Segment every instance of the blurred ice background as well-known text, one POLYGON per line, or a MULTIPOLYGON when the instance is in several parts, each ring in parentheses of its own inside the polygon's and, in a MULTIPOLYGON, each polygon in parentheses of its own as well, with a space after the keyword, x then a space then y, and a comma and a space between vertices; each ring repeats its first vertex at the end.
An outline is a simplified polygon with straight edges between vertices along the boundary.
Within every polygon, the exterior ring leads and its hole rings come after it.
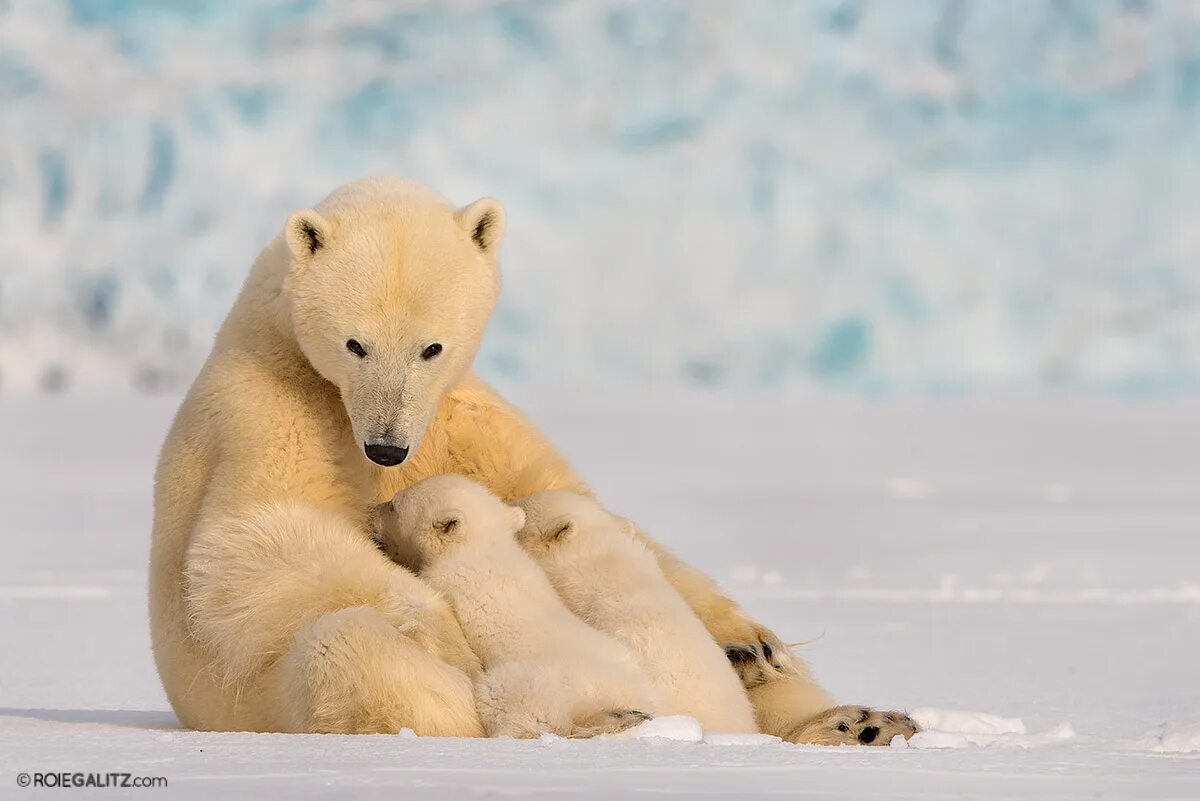
POLYGON ((1200 389, 1200 2, 979 0, 744 2, 522 0, 517 2, 0 0, 0 393, 186 387, 255 254, 293 209, 312 204, 342 180, 380 171, 414 176, 462 203, 490 193, 507 204, 506 288, 479 364, 486 376, 506 384, 567 383, 581 387, 835 388, 868 394, 1084 391, 1156 396, 1200 389))

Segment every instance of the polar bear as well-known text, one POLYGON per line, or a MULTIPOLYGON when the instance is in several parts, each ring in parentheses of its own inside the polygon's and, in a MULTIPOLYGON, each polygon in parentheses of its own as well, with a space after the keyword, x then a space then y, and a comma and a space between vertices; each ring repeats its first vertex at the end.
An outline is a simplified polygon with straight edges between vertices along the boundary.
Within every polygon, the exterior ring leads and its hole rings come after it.
POLYGON ((414 554, 422 564, 421 577, 450 600, 469 645, 482 661, 483 671, 476 683, 477 705, 488 736, 530 738, 547 732, 570 737, 586 737, 618 731, 649 719, 659 709, 655 694, 633 656, 623 645, 574 616, 556 594, 545 573, 518 545, 513 536, 526 522, 521 507, 506 505, 483 486, 459 475, 429 477, 395 495, 393 524, 384 526, 383 539, 398 550, 414 554))
POLYGON ((593 499, 563 490, 547 490, 516 501, 526 514, 526 522, 516 536, 520 545, 541 566, 567 607, 584 621, 627 646, 659 694, 662 714, 693 716, 709 731, 757 732, 753 711, 744 687, 719 646, 664 576, 655 557, 638 538, 632 524, 607 512, 593 499))
MULTIPOLYGON (((259 255, 164 441, 156 473, 154 523, 150 559, 150 622, 155 661, 167 696, 185 727, 216 730, 373 732, 411 728, 422 734, 482 734, 471 691, 476 664, 465 652, 444 598, 377 551, 368 532, 369 510, 425 476, 463 473, 507 501, 554 487, 587 494, 588 487, 542 433, 470 370, 499 291, 498 253, 507 222, 502 205, 487 197, 458 208, 430 189, 399 178, 370 178, 344 185, 314 207, 295 211, 259 255), (272 564, 296 566, 293 572, 262 571, 272 564)), ((712 581, 646 538, 664 573, 738 665, 763 730, 795 741, 856 740, 856 727, 841 731, 845 716, 777 637, 724 596, 712 581)))

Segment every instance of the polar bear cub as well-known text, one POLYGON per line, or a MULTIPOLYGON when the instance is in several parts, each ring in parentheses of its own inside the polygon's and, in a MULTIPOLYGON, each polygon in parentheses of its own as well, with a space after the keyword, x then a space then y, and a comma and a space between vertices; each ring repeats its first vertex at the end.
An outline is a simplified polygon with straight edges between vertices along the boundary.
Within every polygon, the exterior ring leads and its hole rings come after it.
POLYGON ((752 706, 738 677, 721 649, 691 609, 663 575, 656 557, 637 537, 632 524, 607 512, 594 500, 566 491, 549 489, 516 502, 526 513, 526 523, 517 536, 518 543, 541 565, 568 608, 592 626, 614 637, 630 649, 662 699, 661 714, 691 715, 707 729, 726 732, 757 732, 752 706))
POLYGON ((476 702, 488 736, 535 737, 545 732, 578 738, 620 731, 644 721, 659 711, 654 691, 626 647, 580 620, 561 602, 542 569, 517 545, 513 535, 526 523, 523 509, 507 506, 484 487, 462 476, 446 475, 426 479, 397 494, 391 503, 395 513, 380 533, 387 547, 415 556, 424 579, 449 599, 469 643, 484 667, 476 682, 476 702))

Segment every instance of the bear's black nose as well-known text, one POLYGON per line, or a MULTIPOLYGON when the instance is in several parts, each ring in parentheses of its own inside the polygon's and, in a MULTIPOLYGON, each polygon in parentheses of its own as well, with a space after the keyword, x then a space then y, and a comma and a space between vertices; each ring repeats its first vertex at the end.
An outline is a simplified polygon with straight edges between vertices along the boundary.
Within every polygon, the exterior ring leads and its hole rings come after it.
POLYGON ((382 466, 388 467, 400 464, 405 460, 408 454, 409 448, 383 444, 364 444, 365 455, 375 463, 382 466))

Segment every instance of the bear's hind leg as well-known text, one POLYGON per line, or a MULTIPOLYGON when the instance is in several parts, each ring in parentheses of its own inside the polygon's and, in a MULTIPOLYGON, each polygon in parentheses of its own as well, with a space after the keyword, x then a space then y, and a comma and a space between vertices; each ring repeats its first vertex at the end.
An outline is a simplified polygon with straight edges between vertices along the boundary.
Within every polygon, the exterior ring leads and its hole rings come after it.
POLYGON ((507 662, 486 670, 477 680, 475 688, 477 707, 488 737, 536 738, 545 732, 567 736, 570 731, 570 711, 563 696, 564 679, 554 671, 535 662, 507 662))
POLYGON ((353 607, 332 612, 308 623, 296 633, 292 646, 275 667, 275 699, 285 731, 335 733, 395 733, 405 726, 424 736, 483 736, 468 675, 415 645, 374 607, 353 607))
MULTIPOLYGON (((185 577, 187 611, 192 634, 210 656, 209 674, 225 696, 239 699, 246 713, 215 722, 222 729, 241 726, 270 731, 333 732, 394 732, 406 726, 422 734, 478 736, 483 732, 476 714, 470 676, 479 668, 447 603, 420 579, 385 559, 362 533, 340 517, 308 507, 286 503, 265 505, 252 512, 202 527, 188 549, 185 577)), ((197 717, 205 726, 204 710, 197 717)))

